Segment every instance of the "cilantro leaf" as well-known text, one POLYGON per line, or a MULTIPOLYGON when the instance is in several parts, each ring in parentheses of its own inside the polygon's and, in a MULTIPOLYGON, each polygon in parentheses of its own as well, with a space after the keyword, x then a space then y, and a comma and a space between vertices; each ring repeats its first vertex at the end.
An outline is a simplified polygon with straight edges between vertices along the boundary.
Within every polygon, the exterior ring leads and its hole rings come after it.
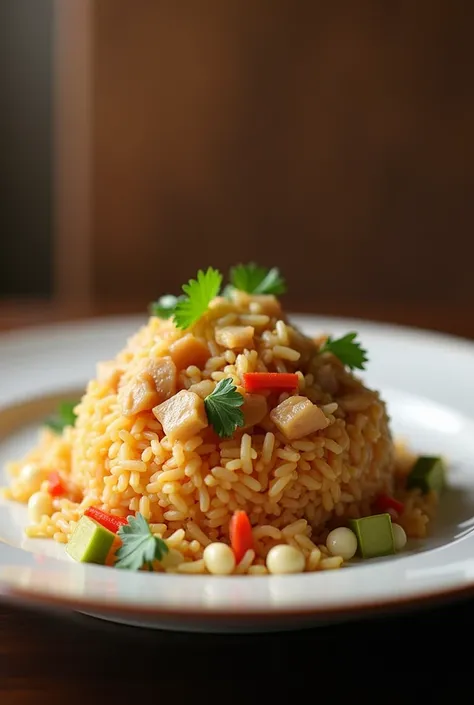
POLYGON ((257 265, 252 262, 246 265, 239 264, 231 269, 230 274, 231 283, 235 288, 246 292, 250 294, 272 294, 277 295, 285 293, 286 289, 286 284, 279 271, 276 267, 269 269, 257 265))
POLYGON ((78 403, 77 401, 73 402, 63 402, 60 404, 56 414, 45 420, 45 425, 53 431, 58 434, 62 433, 67 426, 74 426, 77 417, 74 410, 78 403))
POLYGON ((205 273, 199 269, 196 279, 192 279, 186 284, 182 288, 186 296, 177 303, 174 314, 175 323, 178 328, 187 329, 201 317, 206 311, 211 300, 218 295, 222 281, 222 276, 219 271, 209 266, 205 273))
POLYGON ((166 294, 158 299, 158 300, 150 304, 150 314, 163 319, 167 319, 173 316, 175 312, 177 304, 181 301, 185 299, 184 295, 177 297, 170 294, 166 294))
POLYGON ((244 426, 244 417, 240 407, 244 402, 243 396, 237 391, 235 386, 229 377, 220 381, 216 386, 213 392, 204 399, 206 413, 209 421, 218 435, 223 438, 231 437, 237 427, 244 426))
POLYGON ((352 332, 338 339, 333 339, 330 335, 321 348, 319 353, 330 352, 341 360, 340 361, 351 369, 357 368, 364 370, 364 366, 368 359, 366 350, 362 348, 359 342, 355 341, 358 333, 352 332))
POLYGON ((151 571, 153 560, 161 561, 168 552, 168 547, 164 541, 158 537, 153 536, 148 523, 141 513, 137 513, 135 517, 130 515, 128 518, 128 523, 120 527, 118 531, 118 535, 122 542, 121 547, 117 550, 115 567, 123 569, 134 570, 139 570, 142 566, 147 565, 151 571))

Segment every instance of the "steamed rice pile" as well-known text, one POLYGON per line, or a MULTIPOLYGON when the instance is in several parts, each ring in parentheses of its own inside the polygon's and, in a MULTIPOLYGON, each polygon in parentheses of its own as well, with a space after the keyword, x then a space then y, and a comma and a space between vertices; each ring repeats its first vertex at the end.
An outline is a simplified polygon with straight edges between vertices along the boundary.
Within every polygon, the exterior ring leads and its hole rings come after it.
MULTIPOLYGON (((214 541, 228 542, 229 521, 235 509, 245 509, 254 528, 255 556, 249 555, 236 570, 242 573, 265 573, 265 557, 271 547, 282 542, 296 546, 305 554, 307 570, 339 567, 343 561, 339 556, 329 556, 324 541, 329 529, 344 524, 347 519, 369 515, 376 494, 397 492, 397 475, 404 476, 414 460, 403 450, 397 461, 384 402, 341 364, 331 353, 319 353, 321 340, 311 340, 289 323, 274 296, 253 296, 235 291, 232 300, 216 297, 205 314, 188 332, 177 329, 172 321, 152 317, 113 361, 99 364, 97 374, 76 409, 76 427, 68 427, 60 437, 44 430, 38 447, 23 460, 8 467, 13 478, 7 496, 25 503, 36 490, 45 489, 48 472, 58 471, 68 487, 68 498, 54 498, 52 514, 27 527, 29 537, 51 537, 65 544, 83 513, 90 505, 122 517, 138 511, 149 521, 154 534, 166 539, 169 546, 178 550, 182 560, 168 570, 205 573, 202 556, 205 546, 214 541), (209 394, 220 380, 230 377, 242 394, 242 375, 247 372, 293 372, 298 375, 299 393, 318 405, 329 421, 327 428, 290 442, 277 430, 268 413, 290 395, 266 392, 268 412, 258 424, 237 430, 231 439, 221 440, 210 426, 183 442, 169 440, 151 409, 134 413, 124 413, 124 390, 131 388, 145 361, 167 357, 171 345, 190 334, 207 348, 208 359, 179 370, 177 388, 209 394), (241 350, 224 347, 219 330, 234 324, 253 328, 253 345, 241 350)), ((405 500, 406 511, 398 520, 410 536, 424 536, 434 501, 413 493, 405 500)))

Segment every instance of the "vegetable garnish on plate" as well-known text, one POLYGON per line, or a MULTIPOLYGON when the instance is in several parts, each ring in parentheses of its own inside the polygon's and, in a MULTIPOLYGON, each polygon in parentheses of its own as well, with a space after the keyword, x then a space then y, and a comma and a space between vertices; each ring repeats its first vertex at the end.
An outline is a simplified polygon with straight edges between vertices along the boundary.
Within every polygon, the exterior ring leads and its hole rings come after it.
POLYGON ((365 369, 365 364, 368 360, 367 351, 362 348, 360 343, 355 340, 357 336, 357 332, 351 332, 340 338, 334 340, 330 335, 320 349, 320 353, 330 352, 334 355, 345 365, 351 369, 365 369))
POLYGON ((218 270, 209 267, 205 272, 199 269, 196 279, 192 279, 182 287, 186 296, 178 300, 174 312, 174 320, 177 327, 184 330, 188 328, 200 318, 201 318, 206 311, 210 303, 219 293, 222 281, 222 276, 218 270))
POLYGON ((255 295, 266 294, 280 295, 286 292, 286 284, 279 271, 276 267, 269 269, 259 266, 252 262, 246 265, 240 264, 234 267, 230 271, 230 281, 233 288, 255 295))
POLYGON ((169 294, 167 294, 160 297, 157 301, 150 304, 150 314, 163 319, 167 319, 174 315, 177 306, 179 302, 185 299, 185 295, 176 296, 169 294))
POLYGON ((118 531, 118 536, 123 543, 116 553, 116 558, 115 567, 123 569, 134 570, 138 570, 144 566, 148 566, 149 570, 153 570, 153 562, 162 560, 169 550, 167 544, 160 538, 152 534, 150 527, 148 523, 141 513, 137 513, 135 517, 129 515, 127 524, 120 527, 118 531))
POLYGON ((76 419, 75 409, 78 402, 63 402, 60 404, 56 414, 46 419, 45 424, 48 428, 58 434, 62 433, 67 426, 74 426, 76 419))
POLYGON ((231 379, 227 378, 220 381, 216 386, 213 392, 205 397, 204 401, 206 413, 210 424, 212 425, 216 433, 222 438, 230 438, 236 429, 244 425, 244 417, 240 408, 244 402, 244 397, 237 390, 231 379))

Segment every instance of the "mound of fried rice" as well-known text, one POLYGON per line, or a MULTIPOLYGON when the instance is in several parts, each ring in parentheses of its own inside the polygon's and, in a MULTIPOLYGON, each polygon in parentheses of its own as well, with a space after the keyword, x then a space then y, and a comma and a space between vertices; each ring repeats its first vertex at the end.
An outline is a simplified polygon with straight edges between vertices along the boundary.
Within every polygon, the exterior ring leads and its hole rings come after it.
MULTIPOLYGON (((177 329, 172 321, 151 317, 114 360, 99 364, 96 378, 92 380, 76 409, 77 421, 59 436, 44 430, 38 446, 24 459, 8 466, 13 479, 7 492, 10 498, 25 502, 41 485, 29 482, 22 470, 27 465, 41 468, 43 489, 49 472, 58 471, 68 489, 67 497, 56 498, 51 516, 44 515, 39 523, 26 527, 29 537, 48 537, 66 543, 83 512, 91 505, 123 518, 139 510, 150 523, 153 533, 165 538, 183 559, 167 570, 204 573, 203 548, 214 540, 228 542, 229 522, 235 509, 245 509, 253 526, 256 554, 247 556, 236 572, 255 574, 266 572, 265 557, 272 545, 289 542, 305 553, 307 571, 340 567, 343 558, 329 555, 323 543, 329 529, 345 523, 347 519, 368 515, 378 493, 396 493, 397 475, 405 475, 414 459, 404 450, 397 457, 384 402, 330 353, 319 353, 323 339, 311 340, 289 322, 276 298, 234 292, 232 299, 214 298, 206 314, 188 332, 177 329), (178 373, 177 390, 211 391, 220 380, 230 377, 243 395, 242 377, 245 372, 295 372, 298 376, 298 393, 319 406, 329 421, 328 427, 291 442, 280 433, 270 418, 270 411, 290 395, 266 392, 268 413, 256 425, 238 429, 230 439, 221 440, 210 426, 184 441, 170 441, 151 408, 134 413, 124 407, 124 388, 129 390, 145 361, 165 357, 174 343, 189 334, 206 347, 208 360, 190 363, 178 373), (252 344, 243 349, 224 347, 219 331, 228 326, 252 327, 252 344)), ((404 498, 406 509, 399 521, 411 536, 424 536, 431 513, 430 503, 414 494, 404 498)))

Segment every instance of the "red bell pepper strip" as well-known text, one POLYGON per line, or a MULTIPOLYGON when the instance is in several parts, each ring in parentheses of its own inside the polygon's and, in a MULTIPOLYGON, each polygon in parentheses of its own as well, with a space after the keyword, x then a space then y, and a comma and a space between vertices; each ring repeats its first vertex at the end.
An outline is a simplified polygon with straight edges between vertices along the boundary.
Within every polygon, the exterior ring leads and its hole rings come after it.
POLYGON ((292 391, 298 388, 298 378, 297 374, 291 373, 261 373, 256 372, 252 373, 243 373, 243 385, 247 392, 256 392, 264 390, 292 391))
POLYGON ((117 533, 120 527, 128 524, 127 519, 109 514, 95 507, 90 507, 83 513, 87 516, 91 518, 113 533, 117 533))
POLYGON ((229 530, 231 545, 237 564, 241 561, 247 551, 254 548, 254 544, 251 525, 247 513, 243 510, 236 510, 233 515, 230 521, 229 530))
POLYGON ((404 505, 399 501, 388 495, 382 494, 376 498, 374 505, 374 509, 378 512, 382 513, 386 512, 390 509, 395 511, 398 515, 402 513, 404 509, 404 505))
POLYGON ((66 489, 64 485, 58 472, 51 472, 48 477, 48 490, 49 494, 53 497, 58 497, 66 494, 66 489))

